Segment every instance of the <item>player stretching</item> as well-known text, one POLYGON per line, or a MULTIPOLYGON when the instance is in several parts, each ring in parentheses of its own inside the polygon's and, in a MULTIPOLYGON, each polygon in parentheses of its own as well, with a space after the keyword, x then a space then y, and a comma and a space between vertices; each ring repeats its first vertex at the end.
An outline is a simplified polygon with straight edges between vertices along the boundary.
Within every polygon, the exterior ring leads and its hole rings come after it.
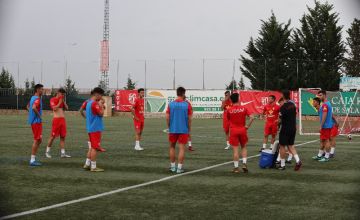
POLYGON ((270 149, 272 149, 274 146, 275 139, 278 131, 278 119, 279 115, 280 107, 276 102, 276 98, 273 94, 268 97, 269 102, 268 103, 264 108, 263 115, 265 115, 266 119, 264 130, 264 136, 263 145, 259 152, 266 149, 268 140, 268 136, 271 135, 271 145, 270 149))
POLYGON ((233 148, 233 158, 234 166, 233 173, 240 173, 239 166, 239 143, 241 147, 242 163, 242 169, 244 173, 248 173, 247 162, 247 149, 246 145, 248 141, 247 130, 251 125, 254 119, 252 116, 250 119, 249 124, 245 126, 246 121, 246 117, 249 116, 249 113, 245 107, 240 105, 239 100, 239 93, 235 93, 230 96, 232 103, 232 107, 228 108, 227 111, 226 116, 229 122, 230 126, 229 139, 230 143, 233 148))
POLYGON ((295 171, 297 171, 301 168, 302 164, 295 148, 294 144, 296 133, 296 106, 294 102, 290 100, 290 92, 286 89, 283 93, 284 104, 280 108, 280 119, 281 127, 279 135, 280 157, 280 166, 277 168, 280 170, 285 170, 285 164, 286 146, 288 147, 288 151, 292 153, 294 157, 296 162, 295 171))
POLYGON ((330 146, 331 130, 333 126, 332 113, 332 107, 329 101, 326 100, 326 91, 322 90, 318 92, 318 97, 323 103, 320 108, 319 110, 320 128, 320 135, 321 147, 319 151, 319 154, 315 157, 312 158, 321 162, 328 162, 330 157, 330 146), (325 157, 322 156, 324 152, 320 150, 324 149, 325 151, 325 157))
POLYGON ((40 145, 42 141, 42 117, 41 119, 42 111, 42 102, 41 98, 43 91, 43 85, 41 84, 36 84, 34 88, 34 94, 31 98, 30 101, 27 106, 27 109, 29 113, 28 116, 28 124, 30 124, 32 129, 33 135, 33 142, 32 149, 31 153, 30 166, 41 166, 42 164, 38 161, 36 161, 36 154, 40 145))
POLYGON ((56 96, 50 99, 50 105, 53 110, 53 114, 52 129, 51 136, 49 139, 45 155, 48 159, 52 157, 50 153, 51 147, 56 137, 60 136, 60 140, 61 158, 68 158, 72 157, 68 155, 65 152, 65 147, 66 127, 66 123, 65 118, 64 109, 66 110, 69 108, 64 100, 65 90, 62 88, 60 88, 57 93, 56 96))
POLYGON ((133 116, 133 119, 135 131, 135 136, 136 142, 135 140, 135 145, 134 149, 138 151, 140 151, 144 150, 140 145, 141 136, 144 128, 144 90, 145 89, 141 88, 139 89, 138 90, 138 97, 135 102, 135 103, 132 107, 131 112, 133 116))
POLYGON ((98 87, 93 89, 91 98, 87 101, 86 108, 86 126, 89 138, 91 148, 89 148, 86 161, 83 169, 89 170, 93 172, 101 172, 105 170, 97 167, 96 162, 97 151, 103 152, 107 151, 101 147, 101 134, 104 129, 103 122, 104 107, 101 101, 104 91, 104 90, 98 87))
POLYGON ((221 108, 223 111, 223 129, 225 133, 226 137, 226 145, 225 149, 228 150, 230 148, 229 137, 229 123, 226 116, 226 112, 229 107, 231 107, 232 103, 230 99, 230 91, 226 91, 225 94, 224 100, 222 102, 221 108))
POLYGON ((166 118, 167 124, 169 131, 169 139, 170 145, 169 149, 170 165, 170 171, 174 173, 184 173, 183 165, 185 154, 185 146, 188 141, 188 137, 191 129, 192 111, 191 104, 185 100, 185 94, 186 90, 182 87, 178 87, 176 93, 177 91, 177 99, 169 103, 166 113, 166 118), (176 169, 175 161, 175 148, 177 142, 179 147, 178 160, 178 165, 176 169))

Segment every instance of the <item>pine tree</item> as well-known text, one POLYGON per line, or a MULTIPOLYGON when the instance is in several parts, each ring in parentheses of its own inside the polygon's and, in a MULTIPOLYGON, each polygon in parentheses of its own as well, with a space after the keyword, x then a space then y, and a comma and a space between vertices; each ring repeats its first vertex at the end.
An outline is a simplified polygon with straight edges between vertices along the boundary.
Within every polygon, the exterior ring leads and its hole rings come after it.
POLYGON ((129 73, 127 80, 126 88, 125 86, 124 89, 127 90, 134 90, 136 86, 136 82, 135 82, 131 79, 131 75, 129 73))
POLYGON ((235 80, 231 80, 229 84, 230 85, 226 85, 226 90, 230 90, 230 91, 234 90, 238 90, 238 86, 236 81, 235 80))
POLYGON ((285 24, 278 22, 273 12, 271 16, 267 21, 263 21, 259 33, 259 37, 255 39, 251 38, 245 51, 245 53, 250 57, 241 56, 241 60, 243 67, 240 68, 244 76, 250 79, 251 85, 253 89, 277 90, 286 88, 291 89, 295 87, 294 83, 294 75, 289 66, 289 59, 291 51, 291 41, 290 37, 291 33, 290 24, 290 20, 285 24))
POLYGON ((351 25, 351 26, 347 31, 348 35, 347 40, 347 45, 349 48, 347 52, 348 56, 348 57, 345 61, 345 66, 346 70, 345 74, 351 76, 356 77, 360 77, 360 20, 358 19, 354 19, 354 20, 351 25))
POLYGON ((76 96, 78 93, 77 89, 75 87, 75 82, 74 82, 70 79, 70 75, 66 80, 65 83, 64 88, 66 91, 67 96, 76 96))
POLYGON ((10 74, 8 70, 6 70, 3 66, 0 74, 0 88, 13 88, 11 89, 15 88, 15 84, 14 79, 12 75, 13 74, 10 74))
POLYGON ((310 87, 317 88, 319 87, 326 90, 338 90, 339 86, 340 71, 340 67, 342 63, 345 48, 341 38, 342 27, 338 25, 338 13, 333 12, 333 5, 326 2, 322 4, 318 1, 315 1, 315 7, 313 8, 308 7, 308 11, 301 19, 301 28, 296 30, 293 37, 294 41, 293 48, 293 57, 302 58, 300 68, 301 78, 299 86, 302 87, 310 87))
POLYGON ((244 80, 242 75, 240 79, 238 86, 239 84, 239 90, 245 90, 245 85, 244 80))

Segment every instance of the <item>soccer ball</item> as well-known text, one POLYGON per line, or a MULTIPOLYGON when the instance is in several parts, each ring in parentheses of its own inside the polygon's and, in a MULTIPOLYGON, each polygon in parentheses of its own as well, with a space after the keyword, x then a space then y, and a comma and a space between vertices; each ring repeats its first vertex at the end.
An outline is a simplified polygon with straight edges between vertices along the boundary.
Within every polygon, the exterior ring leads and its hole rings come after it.
POLYGON ((352 140, 352 138, 351 134, 348 134, 347 138, 348 136, 348 140, 352 140))

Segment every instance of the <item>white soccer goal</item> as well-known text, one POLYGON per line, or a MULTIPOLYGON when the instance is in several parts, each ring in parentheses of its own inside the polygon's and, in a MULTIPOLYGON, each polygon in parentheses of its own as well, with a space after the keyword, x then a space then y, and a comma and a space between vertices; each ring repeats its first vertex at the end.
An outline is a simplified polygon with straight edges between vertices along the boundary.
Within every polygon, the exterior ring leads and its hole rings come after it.
MULTIPOLYGON (((337 92, 327 91, 327 99, 331 102, 332 106, 333 114, 339 125, 339 131, 340 135, 345 135, 360 136, 360 93, 358 89, 354 91, 344 92, 337 92)), ((299 133, 302 135, 319 135, 319 119, 317 110, 312 106, 312 100, 316 95, 319 89, 313 88, 300 88, 299 91, 299 133)))

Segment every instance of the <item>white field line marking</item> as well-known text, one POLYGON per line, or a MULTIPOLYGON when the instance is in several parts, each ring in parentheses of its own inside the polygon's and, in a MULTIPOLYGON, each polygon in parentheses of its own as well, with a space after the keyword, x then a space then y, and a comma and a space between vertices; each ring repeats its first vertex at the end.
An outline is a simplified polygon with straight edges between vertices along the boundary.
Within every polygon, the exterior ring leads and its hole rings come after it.
MULTIPOLYGON (((44 211, 69 205, 94 199, 126 191, 133 189, 134 189, 166 181, 188 175, 204 171, 219 167, 225 165, 233 163, 233 161, 230 161, 222 163, 203 168, 187 172, 181 174, 173 175, 156 180, 151 181, 143 183, 114 190, 82 198, 52 205, 27 211, 17 213, 5 216, 0 217, 0 220, 9 219, 18 217, 28 215, 35 213, 44 211)), ((295 145, 296 146, 300 146, 318 141, 319 140, 312 140, 314 141, 310 141, 295 145)), ((248 159, 258 157, 261 155, 259 154, 247 157, 248 159)), ((240 161, 242 160, 241 158, 240 161)))

